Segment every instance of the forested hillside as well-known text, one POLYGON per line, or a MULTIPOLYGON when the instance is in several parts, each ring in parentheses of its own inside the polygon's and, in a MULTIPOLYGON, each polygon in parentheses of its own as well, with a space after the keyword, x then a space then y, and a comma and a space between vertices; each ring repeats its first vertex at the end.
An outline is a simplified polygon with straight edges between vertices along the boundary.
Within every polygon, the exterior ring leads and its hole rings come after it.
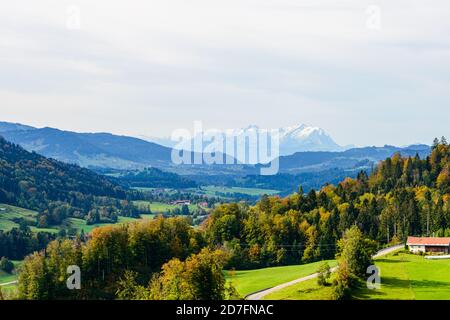
POLYGON ((194 188, 199 185, 195 182, 177 174, 169 172, 165 172, 156 168, 147 168, 141 171, 137 171, 127 172, 126 174, 119 176, 119 180, 127 185, 131 187, 146 188, 172 188, 176 189, 189 188, 194 188))
POLYGON ((364 171, 359 173, 356 179, 347 178, 337 185, 327 185, 317 192, 313 190, 305 195, 302 190, 285 198, 264 196, 254 208, 236 204, 222 206, 213 212, 205 224, 206 237, 211 245, 222 245, 233 254, 229 267, 250 268, 304 262, 333 258, 336 252, 336 241, 341 238, 344 232, 355 224, 362 230, 365 235, 383 244, 393 241, 404 241, 408 235, 450 235, 450 186, 449 166, 450 148, 443 138, 441 143, 435 141, 431 155, 422 160, 418 156, 405 158, 397 154, 380 163, 369 177, 364 171))
POLYGON ((170 162, 171 149, 136 138, 123 136, 114 135, 107 133, 80 133, 60 130, 52 128, 46 128, 38 129, 34 128, 29 130, 19 130, 3 132, 2 135, 9 141, 20 145, 29 151, 35 151, 45 156, 69 163, 75 163, 84 167, 110 167, 126 169, 133 168, 140 168, 151 165, 155 165, 161 162, 165 163, 170 162))
POLYGON ((5 203, 38 211, 40 215, 38 219, 40 226, 59 223, 68 216, 86 218, 93 209, 105 208, 102 213, 108 219, 114 219, 115 212, 114 208, 121 208, 124 204, 119 200, 126 200, 129 193, 121 187, 113 183, 105 177, 74 165, 67 164, 26 151, 20 147, 10 143, 0 137, 0 203, 5 203))

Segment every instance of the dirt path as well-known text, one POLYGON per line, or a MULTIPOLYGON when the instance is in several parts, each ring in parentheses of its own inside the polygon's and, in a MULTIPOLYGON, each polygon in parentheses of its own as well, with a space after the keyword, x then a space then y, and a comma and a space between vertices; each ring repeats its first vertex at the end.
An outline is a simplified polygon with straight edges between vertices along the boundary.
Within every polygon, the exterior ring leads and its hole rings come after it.
MULTIPOLYGON (((267 295, 282 289, 304 281, 310 280, 316 278, 318 275, 318 273, 314 273, 314 274, 281 284, 271 288, 266 289, 250 294, 245 297, 246 300, 260 300, 267 295)), ((398 245, 392 247, 386 248, 379 251, 372 258, 377 258, 388 254, 404 247, 404 245, 398 245)), ((337 267, 335 267, 330 270, 333 272, 337 270, 337 267)))

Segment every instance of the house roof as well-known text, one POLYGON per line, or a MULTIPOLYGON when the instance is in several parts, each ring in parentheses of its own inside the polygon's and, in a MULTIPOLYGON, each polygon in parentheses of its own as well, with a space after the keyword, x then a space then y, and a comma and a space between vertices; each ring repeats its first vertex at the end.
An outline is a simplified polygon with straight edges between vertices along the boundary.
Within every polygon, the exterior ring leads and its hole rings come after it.
POLYGON ((407 245, 419 245, 448 246, 450 245, 450 237, 408 237, 407 241, 407 245))

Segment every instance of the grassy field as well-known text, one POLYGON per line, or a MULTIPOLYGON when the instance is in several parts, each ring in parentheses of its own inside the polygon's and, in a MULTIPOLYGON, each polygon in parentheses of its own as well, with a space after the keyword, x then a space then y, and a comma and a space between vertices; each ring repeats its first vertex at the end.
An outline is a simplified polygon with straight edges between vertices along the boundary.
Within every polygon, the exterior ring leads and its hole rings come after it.
POLYGON ((143 219, 147 219, 151 220, 153 219, 158 215, 154 214, 141 214, 141 218, 143 219))
MULTIPOLYGON (((34 223, 36 222, 37 212, 30 210, 9 205, 4 204, 0 204, 0 230, 7 231, 11 230, 13 228, 19 228, 19 224, 17 223, 17 219, 22 219, 27 222, 34 223)), ((43 228, 31 227, 32 232, 46 232, 57 233, 59 229, 53 228, 43 228)))
MULTIPOLYGON (((257 291, 273 287, 277 285, 297 279, 315 273, 322 262, 316 262, 308 264, 290 266, 266 268, 254 270, 236 271, 226 271, 226 277, 227 281, 232 283, 242 297, 244 296, 257 291)), ((333 259, 329 261, 330 266, 337 265, 333 259)))
POLYGON ((22 261, 12 261, 15 267, 15 269, 12 274, 7 273, 1 270, 0 271, 0 284, 11 282, 17 280, 17 268, 21 266, 22 261))
MULTIPOLYGON (((375 259, 375 264, 380 268, 381 278, 381 290, 370 290, 364 287, 354 293, 354 299, 372 300, 450 300, 450 259, 444 260, 427 260, 423 257, 403 252, 399 252, 375 259)), ((318 287, 316 279, 307 281, 302 282, 266 296, 265 299, 272 300, 327 300, 331 299, 331 287, 318 287)))
POLYGON ((356 298, 361 299, 397 299, 420 300, 450 300, 450 259, 440 260, 428 260, 421 256, 400 252, 401 253, 391 255, 376 260, 376 265, 380 268, 381 278, 381 290, 370 290, 365 288, 356 293, 356 298))
POLYGON ((1 289, 3 297, 6 299, 10 299, 16 295, 17 291, 17 284, 15 284, 1 285, 7 283, 18 280, 18 275, 17 270, 20 266, 22 262, 23 261, 11 261, 13 262, 15 266, 15 271, 14 269, 13 274, 9 274, 3 271, 0 271, 0 289, 1 289))
POLYGON ((232 193, 230 194, 237 193, 244 194, 252 196, 260 196, 265 194, 270 195, 274 195, 280 192, 281 191, 268 189, 250 188, 231 187, 211 186, 205 186, 207 187, 202 187, 202 189, 205 193, 207 195, 212 196, 216 196, 218 192, 219 193, 232 193))
MULTIPOLYGON (((22 219, 31 223, 36 223, 37 212, 5 204, 0 204, 0 230, 7 231, 11 230, 13 228, 19 228, 19 224, 14 220, 18 219, 22 219)), ((88 233, 97 227, 103 226, 109 224, 99 224, 87 225, 85 220, 74 218, 69 218, 68 220, 71 226, 79 231, 84 230, 85 233, 88 233)), ((58 233, 59 229, 57 227, 45 228, 39 228, 32 226, 29 228, 34 232, 41 232, 58 233)), ((156 209, 162 212, 164 208, 173 208, 177 206, 166 205, 162 203, 152 203, 152 211, 155 204, 156 209)), ((137 220, 133 218, 123 217, 118 217, 118 223, 124 223, 137 220)), ((148 219, 152 219, 157 215, 153 214, 143 214, 141 218, 148 219)))
POLYGON ((83 229, 84 233, 89 233, 94 229, 98 227, 110 225, 118 225, 124 223, 135 221, 138 219, 126 217, 118 217, 118 222, 115 224, 97 224, 87 225, 85 220, 76 218, 69 218, 68 220, 70 224, 71 227, 77 229, 78 233, 79 232, 83 229))
MULTIPOLYGON (((332 286, 317 286, 317 279, 312 279, 307 281, 301 282, 278 291, 268 295, 263 298, 265 300, 332 300, 332 286)), ((331 282, 334 277, 334 273, 329 281, 331 282)))
POLYGON ((11 285, 1 286, 0 287, 2 294, 5 300, 9 300, 13 299, 16 295, 18 290, 18 288, 17 284, 9 284, 11 285))
POLYGON ((11 274, 7 273, 2 270, 0 270, 0 284, 11 282, 17 280, 17 275, 15 274, 11 274))
MULTIPOLYGON (((22 219, 31 223, 36 223, 37 212, 5 204, 0 204, 0 230, 7 231, 11 230, 13 228, 19 228, 19 224, 15 221, 18 219, 22 219)), ((71 226, 79 231, 84 230, 85 233, 88 233, 97 227, 108 225, 109 224, 99 224, 87 225, 85 220, 74 218, 69 218, 68 220, 71 226)), ((59 231, 58 227, 44 228, 39 228, 32 226, 29 228, 34 232, 41 232, 58 233, 59 231)), ((137 219, 125 217, 118 217, 118 223, 124 223, 137 220, 137 219)), ((174 206, 166 205, 162 203, 155 203, 158 209, 169 207, 176 207, 174 206)), ((143 214, 141 218, 148 219, 152 219, 157 215, 153 214, 143 214)), ((153 204, 152 209, 153 211, 153 204)))
MULTIPOLYGON (((181 209, 182 205, 174 205, 160 202, 140 201, 133 201, 133 204, 137 206, 137 207, 145 210, 146 209, 150 206, 151 212, 154 214, 162 213, 166 213, 170 210, 177 208, 177 207, 181 209)), ((191 211, 197 208, 197 205, 193 204, 192 204, 188 206, 190 211, 191 211)))

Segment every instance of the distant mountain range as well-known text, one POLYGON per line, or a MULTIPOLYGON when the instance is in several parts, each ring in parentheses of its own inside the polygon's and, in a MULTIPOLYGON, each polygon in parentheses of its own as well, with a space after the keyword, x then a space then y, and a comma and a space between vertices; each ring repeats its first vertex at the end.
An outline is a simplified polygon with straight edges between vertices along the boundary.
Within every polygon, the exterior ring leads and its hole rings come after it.
POLYGON ((34 127, 29 126, 16 123, 0 122, 0 134, 1 132, 16 131, 25 131, 35 129, 34 127))
POLYGON ((34 151, 47 157, 70 163, 74 163, 84 167, 103 167, 127 169, 132 169, 141 168, 149 166, 162 166, 171 161, 171 149, 154 143, 131 137, 113 135, 108 133, 80 133, 65 131, 47 127, 38 129, 26 126, 7 124, 9 123, 0 123, 0 134, 9 141, 18 144, 29 151, 34 151), (8 130, 16 126, 17 130, 8 130))
POLYGON ((280 167, 282 172, 289 173, 314 172, 322 171, 336 168, 345 169, 362 169, 366 170, 377 164, 379 161, 384 160, 396 153, 400 153, 404 156, 409 156, 414 157, 417 153, 422 159, 430 154, 430 146, 420 144, 406 147, 398 147, 386 145, 382 147, 373 147, 354 148, 339 152, 299 152, 289 156, 280 157, 280 167))
MULTIPOLYGON (((108 133, 79 133, 49 128, 35 128, 19 124, 0 122, 0 135, 9 141, 17 144, 29 151, 34 151, 47 157, 69 163, 77 164, 81 166, 95 169, 108 168, 126 170, 142 169, 148 167, 153 167, 187 176, 221 175, 245 176, 259 173, 259 165, 174 165, 171 160, 172 148, 136 138, 116 135, 108 133)), ((423 157, 429 155, 430 147, 426 145, 415 145, 402 148, 393 146, 354 148, 342 151, 343 147, 338 146, 323 129, 301 125, 294 127, 280 129, 282 154, 288 154, 298 149, 304 149, 316 148, 316 151, 304 151, 280 157, 280 172, 296 174, 306 172, 316 172, 333 169, 351 170, 362 169, 370 169, 373 165, 397 152, 414 157, 416 153, 423 157)), ((255 125, 236 132, 238 134, 246 134, 250 130, 260 130, 255 125)))
MULTIPOLYGON (((294 126, 278 128, 280 148, 280 156, 286 156, 291 155, 297 152, 312 151, 343 151, 354 146, 348 146, 344 147, 337 144, 327 132, 322 128, 310 126, 303 124, 294 126)), ((245 142, 245 137, 256 137, 268 133, 270 134, 270 130, 262 129, 255 125, 247 126, 249 127, 228 131, 220 132, 225 138, 236 137, 237 141, 245 142)), ((193 150, 191 141, 181 146, 177 146, 177 142, 173 141, 169 137, 163 138, 157 138, 141 137, 144 139, 167 147, 190 150, 193 150)), ((248 139, 250 150, 257 150, 257 140, 248 139)), ((244 143, 238 144, 238 148, 243 147, 244 143)))

